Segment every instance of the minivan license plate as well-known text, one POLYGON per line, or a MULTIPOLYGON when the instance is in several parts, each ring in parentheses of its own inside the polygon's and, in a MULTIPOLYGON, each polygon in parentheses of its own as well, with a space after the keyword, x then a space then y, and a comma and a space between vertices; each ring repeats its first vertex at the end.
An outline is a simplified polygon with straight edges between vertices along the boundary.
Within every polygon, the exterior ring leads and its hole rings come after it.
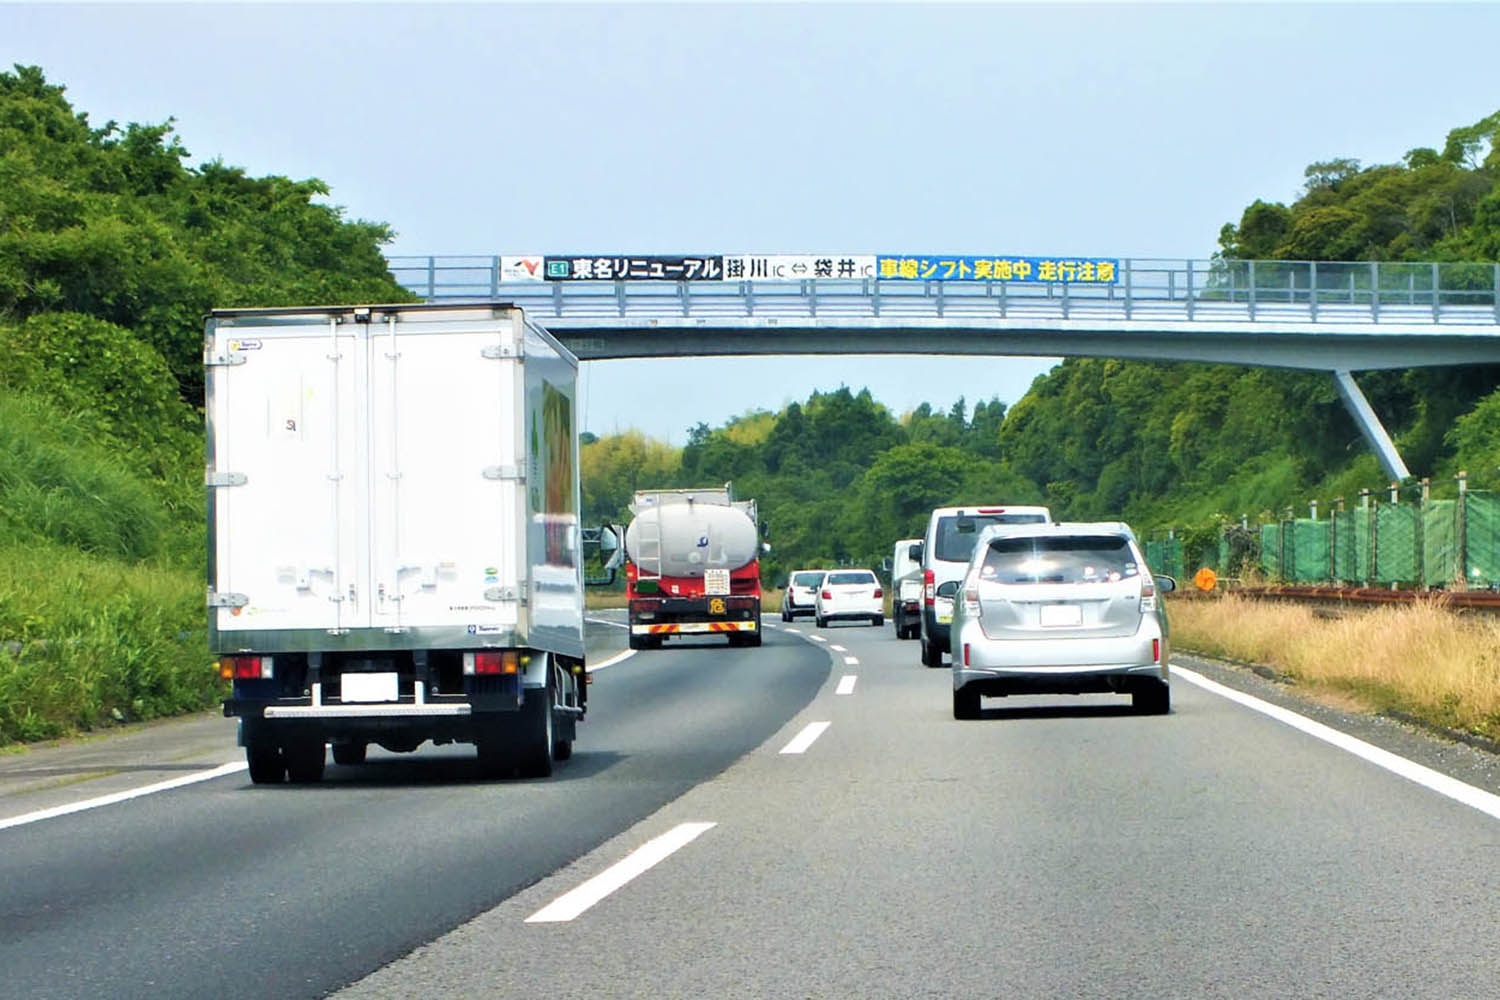
POLYGON ((1082 624, 1082 608, 1077 605, 1064 604, 1060 605, 1041 605, 1040 610, 1040 625, 1044 627, 1057 627, 1078 626, 1082 624))

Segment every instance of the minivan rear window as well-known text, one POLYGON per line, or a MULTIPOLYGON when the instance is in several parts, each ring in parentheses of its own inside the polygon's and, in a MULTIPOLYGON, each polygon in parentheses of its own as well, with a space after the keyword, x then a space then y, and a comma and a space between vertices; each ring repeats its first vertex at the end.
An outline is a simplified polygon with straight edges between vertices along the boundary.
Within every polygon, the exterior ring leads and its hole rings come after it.
POLYGON ((835 572, 828 576, 827 581, 830 585, 837 584, 875 584, 876 580, 873 574, 868 572, 835 572))
POLYGON ((938 519, 934 556, 937 560, 956 562, 968 562, 972 555, 979 532, 989 525, 1000 524, 1014 524, 1045 523, 1046 517, 1040 514, 1011 514, 989 515, 977 514, 960 517, 956 515, 944 516, 938 519), (972 523, 972 530, 960 530, 961 519, 967 529, 972 523))
POLYGON ((1127 538, 1116 535, 1098 536, 1071 536, 1003 538, 992 540, 980 569, 980 581, 1006 584, 1060 584, 1107 583, 1137 576, 1140 571, 1127 538))
POLYGON ((797 586, 804 587, 815 587, 820 584, 825 574, 821 572, 801 572, 793 575, 792 579, 792 583, 797 586))

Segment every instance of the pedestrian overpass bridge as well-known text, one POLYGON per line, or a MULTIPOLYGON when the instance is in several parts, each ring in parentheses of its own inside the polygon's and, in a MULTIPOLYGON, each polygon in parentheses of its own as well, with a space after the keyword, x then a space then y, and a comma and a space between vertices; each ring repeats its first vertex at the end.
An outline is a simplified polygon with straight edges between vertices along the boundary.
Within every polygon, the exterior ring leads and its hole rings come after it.
POLYGON ((428 301, 499 301, 519 305, 583 360, 664 357, 823 354, 908 354, 1110 358, 1221 363, 1329 372, 1346 406, 1392 480, 1410 478, 1403 460, 1351 375, 1355 371, 1500 362, 1500 264, 1380 263, 1126 259, 1099 264, 1113 280, 1063 281, 1054 267, 1018 280, 976 280, 951 268, 897 268, 875 257, 848 258, 859 266, 822 267, 831 257, 768 254, 731 257, 391 257, 391 272, 404 287, 428 301), (617 278, 578 277, 594 262, 617 278), (724 278, 723 261, 739 261, 738 273, 757 277, 724 278))

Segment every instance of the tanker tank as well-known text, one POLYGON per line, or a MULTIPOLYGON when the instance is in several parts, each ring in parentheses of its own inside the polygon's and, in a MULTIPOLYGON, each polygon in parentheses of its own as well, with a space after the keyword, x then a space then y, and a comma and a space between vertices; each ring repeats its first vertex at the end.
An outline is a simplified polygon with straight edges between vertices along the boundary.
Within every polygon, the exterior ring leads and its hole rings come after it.
POLYGON ((632 520, 625 533, 626 552, 635 565, 661 576, 701 579, 707 569, 737 569, 749 564, 759 556, 759 542, 754 517, 737 505, 685 501, 644 507, 632 520), (659 539, 659 559, 651 551, 651 537, 654 532, 659 539))

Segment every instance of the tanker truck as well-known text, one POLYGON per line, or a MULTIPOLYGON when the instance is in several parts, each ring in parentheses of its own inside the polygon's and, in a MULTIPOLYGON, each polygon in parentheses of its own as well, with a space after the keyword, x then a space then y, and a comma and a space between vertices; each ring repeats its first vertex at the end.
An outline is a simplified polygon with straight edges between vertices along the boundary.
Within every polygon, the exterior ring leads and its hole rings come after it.
POLYGON ((667 637, 690 635, 726 635, 730 646, 761 646, 760 544, 755 500, 735 501, 730 484, 716 488, 637 491, 630 507, 633 518, 625 532, 629 643, 632 649, 657 649, 667 637))

